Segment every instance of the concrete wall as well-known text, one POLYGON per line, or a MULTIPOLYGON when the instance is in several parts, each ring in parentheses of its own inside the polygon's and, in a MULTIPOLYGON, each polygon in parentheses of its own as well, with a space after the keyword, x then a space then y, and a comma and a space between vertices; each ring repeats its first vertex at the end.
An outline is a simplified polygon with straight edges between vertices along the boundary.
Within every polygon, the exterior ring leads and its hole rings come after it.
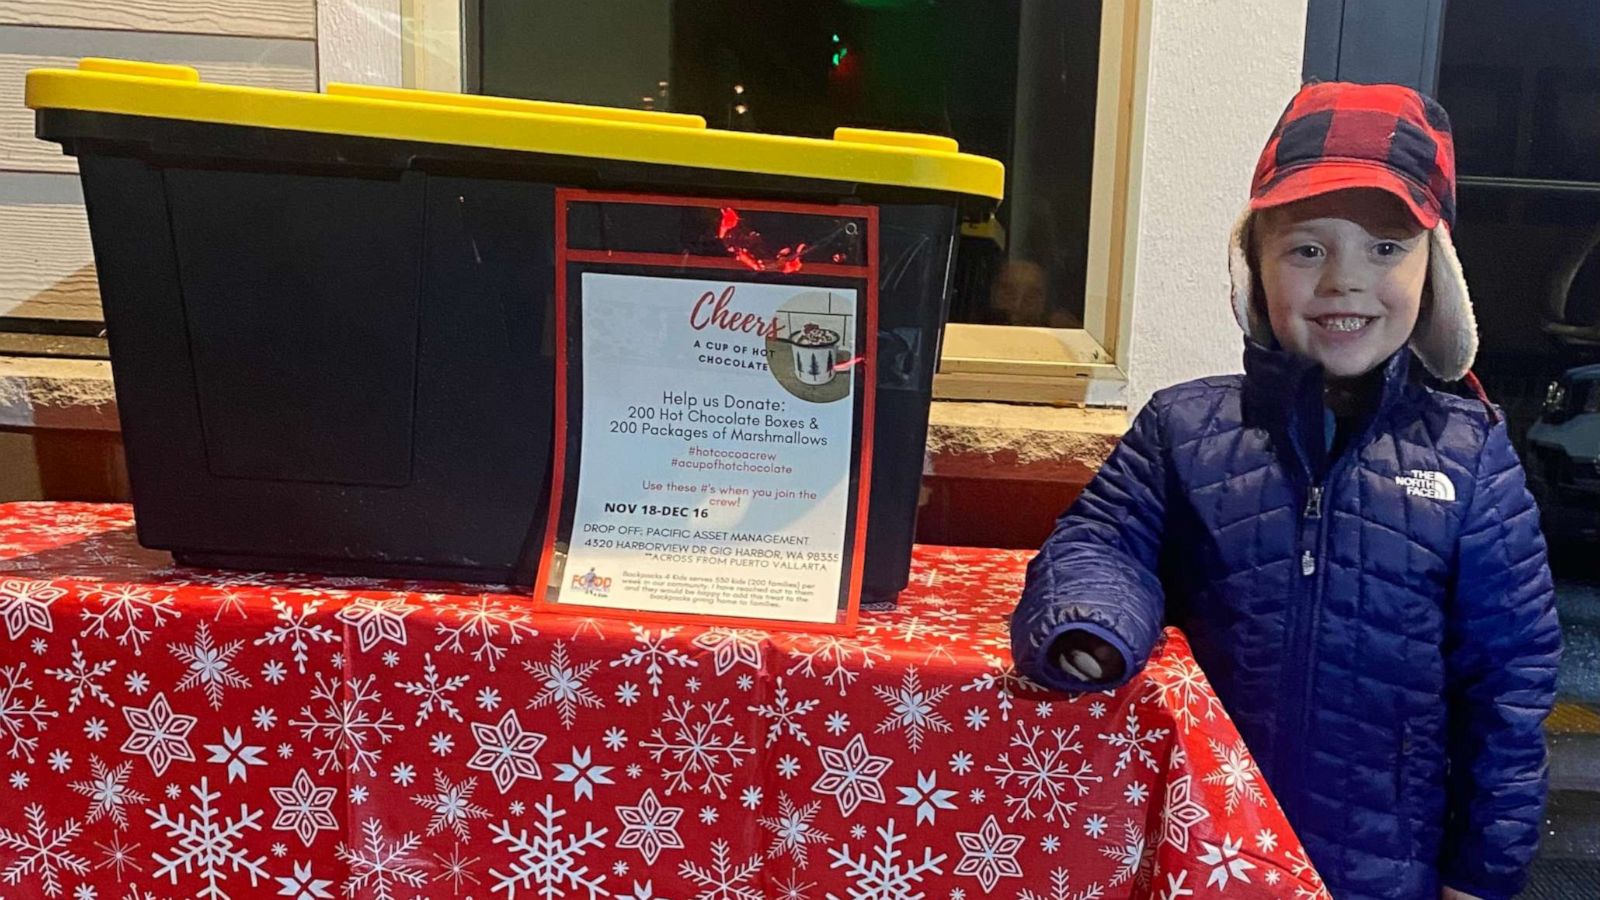
POLYGON ((1138 223, 1128 361, 1130 413, 1142 406, 1156 389, 1190 378, 1241 370, 1241 336, 1229 309, 1225 246, 1228 230, 1246 200, 1254 162, 1273 124, 1299 84, 1307 0, 1153 0, 1142 142, 1137 145, 1138 223))

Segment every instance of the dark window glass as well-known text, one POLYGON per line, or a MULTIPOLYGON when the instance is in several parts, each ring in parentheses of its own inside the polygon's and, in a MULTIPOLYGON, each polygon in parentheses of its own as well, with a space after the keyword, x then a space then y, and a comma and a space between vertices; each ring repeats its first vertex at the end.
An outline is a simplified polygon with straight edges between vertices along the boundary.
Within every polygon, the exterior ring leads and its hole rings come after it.
POLYGON ((955 321, 1069 327, 1082 325, 1101 6, 1099 0, 618 0, 578 3, 543 0, 480 0, 477 22, 481 91, 492 94, 701 114, 711 127, 826 138, 840 125, 911 131, 955 137, 965 151, 999 159, 1007 165, 1007 199, 991 227, 966 229, 951 318, 955 321))
POLYGON ((1504 406, 1551 543, 1564 648, 1556 712, 1548 722, 1551 792, 1540 853, 1526 897, 1600 897, 1600 723, 1600 248, 1600 3, 1595 0, 1451 0, 1446 8, 1438 94, 1455 122, 1460 179, 1460 215, 1455 237, 1473 292, 1483 344, 1478 371, 1493 398, 1504 406))

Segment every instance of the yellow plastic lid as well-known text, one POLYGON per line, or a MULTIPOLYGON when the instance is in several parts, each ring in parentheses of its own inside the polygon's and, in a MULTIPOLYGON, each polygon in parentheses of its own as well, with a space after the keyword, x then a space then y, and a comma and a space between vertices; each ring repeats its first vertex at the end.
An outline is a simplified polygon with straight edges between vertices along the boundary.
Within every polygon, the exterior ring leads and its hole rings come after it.
POLYGON ((928 189, 1001 199, 1005 172, 999 161, 960 152, 957 142, 947 137, 840 127, 831 140, 710 130, 700 116, 332 83, 323 94, 203 83, 194 68, 123 60, 83 59, 76 69, 37 69, 26 75, 26 103, 32 109, 62 109, 372 138, 446 144, 928 189))

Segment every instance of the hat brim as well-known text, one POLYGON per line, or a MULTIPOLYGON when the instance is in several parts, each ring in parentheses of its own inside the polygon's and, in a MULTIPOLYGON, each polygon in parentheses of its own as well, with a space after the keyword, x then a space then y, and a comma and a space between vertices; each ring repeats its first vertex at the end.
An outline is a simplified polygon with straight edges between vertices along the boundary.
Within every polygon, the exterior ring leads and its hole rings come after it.
POLYGON ((1355 161, 1324 160, 1289 171, 1251 199, 1250 210, 1258 211, 1345 190, 1360 189, 1375 189, 1385 191, 1403 202, 1424 230, 1432 230, 1441 220, 1440 210, 1423 189, 1392 170, 1378 163, 1355 161))

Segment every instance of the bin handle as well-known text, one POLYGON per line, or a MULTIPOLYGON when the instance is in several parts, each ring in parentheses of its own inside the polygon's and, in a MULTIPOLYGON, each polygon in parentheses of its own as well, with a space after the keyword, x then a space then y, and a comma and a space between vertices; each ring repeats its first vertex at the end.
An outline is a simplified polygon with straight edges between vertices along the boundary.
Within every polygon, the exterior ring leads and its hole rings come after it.
POLYGON ((360 99, 467 108, 474 109, 577 118, 701 130, 707 128, 703 117, 694 115, 533 100, 343 83, 330 83, 325 89, 325 94, 360 99))
POLYGON ((960 145, 955 139, 937 135, 848 127, 837 127, 834 132, 833 139, 838 142, 857 143, 908 148, 925 151, 955 153, 960 153, 960 145))
POLYGON ((109 58, 90 57, 78 60, 78 71, 84 72, 196 83, 201 81, 200 74, 195 68, 188 66, 109 58))

